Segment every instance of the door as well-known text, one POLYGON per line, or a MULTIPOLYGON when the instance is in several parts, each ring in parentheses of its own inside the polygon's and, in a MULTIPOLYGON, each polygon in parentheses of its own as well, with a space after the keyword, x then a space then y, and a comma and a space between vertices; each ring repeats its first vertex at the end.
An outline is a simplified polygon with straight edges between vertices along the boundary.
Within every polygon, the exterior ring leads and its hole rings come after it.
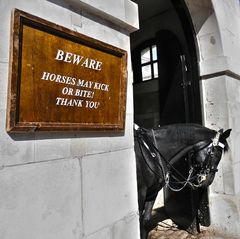
MULTIPOLYGON (((195 122, 191 109, 192 108, 196 107, 196 99, 192 98, 194 83, 190 72, 192 68, 186 57, 187 53, 183 50, 177 37, 169 31, 164 30, 157 33, 156 42, 157 42, 159 59, 159 81, 160 113, 160 126, 173 123, 184 123, 195 122)), ((165 211, 169 218, 171 218, 179 227, 187 230, 190 232, 194 232, 199 231, 199 224, 201 216, 200 204, 203 199, 205 200, 205 205, 203 207, 206 213, 208 203, 206 200, 207 191, 192 190, 187 187, 180 191, 173 191, 168 188, 164 188, 164 201, 165 211)), ((174 166, 176 168, 187 178, 189 166, 187 161, 182 161, 174 166)), ((207 227, 206 218, 204 215, 205 220, 204 225, 207 227)))

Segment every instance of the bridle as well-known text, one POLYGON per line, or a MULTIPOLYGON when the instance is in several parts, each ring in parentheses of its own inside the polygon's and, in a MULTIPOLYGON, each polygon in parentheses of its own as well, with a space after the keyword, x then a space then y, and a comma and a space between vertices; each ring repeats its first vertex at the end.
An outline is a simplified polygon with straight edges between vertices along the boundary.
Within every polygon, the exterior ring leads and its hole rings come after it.
POLYGON ((217 149, 218 148, 216 147, 221 148, 222 152, 224 150, 225 146, 224 144, 220 142, 220 137, 223 132, 222 128, 221 130, 218 131, 215 136, 211 141, 211 142, 206 145, 203 145, 205 146, 200 148, 194 153, 196 154, 197 152, 206 148, 207 150, 207 155, 204 160, 200 166, 197 164, 194 165, 195 168, 201 168, 201 169, 197 177, 197 184, 198 185, 194 184, 194 187, 200 187, 202 184, 206 179, 208 174, 210 173, 214 173, 218 172, 217 165, 214 168, 211 164, 213 161, 214 156, 215 158, 215 153, 217 149))
MULTIPOLYGON (((219 170, 210 166, 210 162, 212 161, 216 147, 220 147, 223 151, 225 145, 219 141, 221 135, 223 131, 222 129, 217 132, 214 138, 210 141, 201 141, 184 149, 178 154, 182 154, 182 156, 187 155, 187 159, 190 164, 190 168, 187 177, 183 176, 170 162, 174 159, 170 159, 168 162, 165 158, 161 153, 157 147, 156 138, 153 129, 152 132, 153 141, 148 137, 145 129, 138 127, 136 130, 136 134, 142 156, 147 166, 153 173, 159 177, 163 177, 165 181, 165 185, 173 191, 180 191, 184 189, 188 185, 194 189, 201 187, 204 182, 207 178, 207 175, 212 172, 216 173, 219 170), (157 158, 160 167, 163 175, 161 175, 155 170, 151 166, 147 161, 145 157, 143 151, 143 147, 148 151, 152 158, 157 158), (207 155, 202 165, 196 163, 192 164, 194 155, 207 147, 207 155), (201 171, 195 175, 194 174, 200 167, 201 171), (181 186, 177 188, 172 185, 177 184, 181 186), (171 181, 172 177, 175 181, 171 181), (200 147, 199 146, 200 144, 204 144, 200 147), (179 181, 179 177, 181 178, 179 181), (175 174, 174 176, 173 171, 175 174)), ((178 155, 179 159, 181 156, 178 155)))

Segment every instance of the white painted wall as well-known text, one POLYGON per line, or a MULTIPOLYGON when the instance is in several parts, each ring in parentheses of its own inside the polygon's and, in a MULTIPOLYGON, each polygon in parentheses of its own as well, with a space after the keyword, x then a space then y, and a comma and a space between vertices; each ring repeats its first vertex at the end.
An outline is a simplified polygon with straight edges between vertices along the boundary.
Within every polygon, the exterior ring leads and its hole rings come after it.
POLYGON ((68 0, 0 0, 0 33, 1 37, 0 46, 0 239, 7 239, 107 239, 135 239, 139 238, 135 158, 133 147, 133 132, 132 81, 129 32, 138 28, 137 6, 129 0, 86 0, 82 1, 68 0), (125 135, 121 136, 114 136, 108 133, 103 135, 76 133, 33 133, 13 135, 7 134, 5 129, 8 73, 10 30, 10 16, 13 8, 17 8, 55 23, 118 47, 128 51, 128 85, 125 135))

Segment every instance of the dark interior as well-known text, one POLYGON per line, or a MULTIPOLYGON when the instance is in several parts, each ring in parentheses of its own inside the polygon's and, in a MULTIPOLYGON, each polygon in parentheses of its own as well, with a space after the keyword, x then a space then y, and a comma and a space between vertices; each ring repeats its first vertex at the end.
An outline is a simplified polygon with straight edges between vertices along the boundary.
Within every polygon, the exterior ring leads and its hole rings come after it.
MULTIPOLYGON (((195 34, 190 15, 184 0, 134 0, 139 6, 140 29, 131 35, 131 41, 132 61, 134 80, 133 86, 134 102, 134 121, 141 127, 152 128, 174 123, 202 123, 199 84, 198 60, 196 46, 195 34)), ((199 221, 196 215, 203 193, 204 195, 208 192, 193 191, 189 189, 184 190, 178 193, 165 189, 164 194, 164 204, 165 210, 169 217, 181 227, 190 231, 198 230, 199 221)), ((182 164, 182 171, 186 171, 186 165, 182 164)))
POLYGON ((177 123, 192 122, 201 123, 201 113, 199 87, 199 81, 196 50, 195 45, 195 36, 188 11, 183 1, 177 1, 165 0, 161 1, 147 0, 144 1, 134 0, 139 4, 140 30, 131 35, 132 61, 133 66, 134 82, 133 88, 134 92, 134 98, 135 122, 141 126, 149 128, 172 123, 177 123), (155 74, 149 79, 143 80, 141 60, 141 55, 147 47, 154 46, 156 46, 157 52, 157 75, 155 74))

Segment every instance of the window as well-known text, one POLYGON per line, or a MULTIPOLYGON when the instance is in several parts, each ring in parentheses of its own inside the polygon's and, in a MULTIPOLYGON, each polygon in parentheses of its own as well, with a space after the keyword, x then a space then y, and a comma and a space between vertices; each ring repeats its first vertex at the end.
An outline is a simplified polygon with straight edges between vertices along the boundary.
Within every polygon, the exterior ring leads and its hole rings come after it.
POLYGON ((150 45, 142 50, 141 53, 141 69, 142 81, 145 81, 153 79, 158 77, 158 72, 157 53, 157 49, 156 45, 150 45))

